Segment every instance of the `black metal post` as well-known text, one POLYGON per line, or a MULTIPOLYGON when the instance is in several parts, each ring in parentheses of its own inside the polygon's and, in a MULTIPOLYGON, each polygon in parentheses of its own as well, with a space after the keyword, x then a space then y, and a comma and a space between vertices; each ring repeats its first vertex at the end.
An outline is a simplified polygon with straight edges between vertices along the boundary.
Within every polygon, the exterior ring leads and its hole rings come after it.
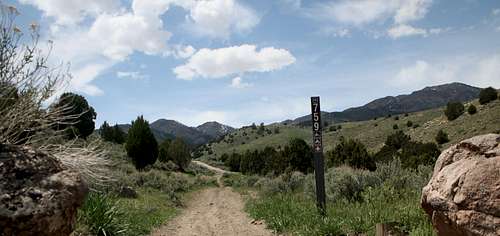
POLYGON ((311 97, 312 122, 313 138, 313 151, 315 174, 316 190, 317 202, 317 206, 321 214, 324 216, 326 215, 326 204, 324 172, 324 163, 322 141, 322 125, 321 120, 320 97, 311 97))

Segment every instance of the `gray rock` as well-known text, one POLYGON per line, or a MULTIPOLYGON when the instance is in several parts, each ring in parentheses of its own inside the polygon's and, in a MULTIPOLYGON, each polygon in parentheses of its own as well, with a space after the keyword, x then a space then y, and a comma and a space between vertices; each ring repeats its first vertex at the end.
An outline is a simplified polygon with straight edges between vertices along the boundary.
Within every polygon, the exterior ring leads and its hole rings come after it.
POLYGON ((428 185, 423 188, 421 204, 425 211, 432 219, 433 224, 437 230, 439 235, 454 235, 458 236, 481 235, 500 235, 500 134, 488 134, 487 135, 477 136, 463 141, 449 148, 440 155, 436 163, 432 177, 428 185))
POLYGON ((77 172, 65 169, 58 160, 43 153, 37 152, 31 148, 9 145, 2 145, 0 152, 0 235, 38 235, 42 236, 47 235, 57 236, 62 235, 68 235, 74 230, 77 210, 81 205, 88 191, 88 187, 77 172))

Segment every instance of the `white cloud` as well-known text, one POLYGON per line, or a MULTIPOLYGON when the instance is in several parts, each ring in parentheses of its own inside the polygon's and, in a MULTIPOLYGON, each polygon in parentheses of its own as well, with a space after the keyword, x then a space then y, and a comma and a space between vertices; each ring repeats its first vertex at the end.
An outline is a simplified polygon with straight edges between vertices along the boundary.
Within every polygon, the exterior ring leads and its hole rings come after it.
MULTIPOLYGON (((391 38, 396 39, 401 37, 412 36, 420 35, 422 36, 426 36, 428 35, 427 30, 419 28, 415 28, 411 26, 407 25, 398 25, 394 27, 393 27, 388 30, 388 34, 391 38)), ((436 33, 438 32, 433 31, 436 33)))
POLYGON ((319 18, 332 20, 345 25, 352 25, 359 27, 377 22, 378 23, 383 23, 391 19, 393 25, 388 31, 388 35, 393 38, 397 38, 405 36, 418 35, 428 35, 427 29, 422 29, 411 26, 410 23, 424 18, 433 2, 432 0, 360 0, 356 1, 342 0, 316 4, 312 9, 309 9, 307 15, 313 18, 319 18))
POLYGON ((142 80, 148 78, 148 76, 141 73, 142 72, 136 71, 118 71, 116 74, 118 78, 128 79, 137 80, 142 80))
POLYGON ((240 89, 247 88, 252 86, 252 84, 248 83, 242 82, 242 78, 240 77, 235 77, 234 79, 233 77, 230 87, 240 89))
POLYGON ((43 11, 44 15, 48 17, 53 17, 56 23, 62 25, 69 25, 78 23, 88 16, 96 16, 102 13, 107 12, 113 12, 117 10, 119 5, 119 0, 88 0, 84 1, 78 0, 18 0, 23 4, 29 4, 34 6, 43 11))
POLYGON ((500 8, 495 8, 497 9, 493 9, 492 12, 493 15, 500 15, 500 8))
POLYGON ((203 48, 198 51, 190 58, 186 64, 174 68, 174 72, 178 78, 189 80, 197 77, 210 78, 219 78, 231 75, 241 74, 248 72, 267 72, 280 69, 294 63, 296 59, 290 52, 285 49, 277 49, 273 47, 268 47, 257 50, 256 45, 243 45, 224 48, 212 49, 203 48))
POLYGON ((471 57, 471 56, 456 58, 447 58, 446 60, 429 62, 424 60, 415 61, 415 64, 402 68, 399 71, 390 82, 390 84, 401 87, 416 89, 425 86, 434 85, 452 82, 461 82, 481 87, 485 87, 492 86, 500 88, 500 54, 494 54, 496 55, 471 57))
POLYGON ((199 1, 195 1, 189 8, 190 13, 188 19, 188 24, 194 32, 203 36, 207 36, 217 38, 222 38, 227 39, 231 32, 245 33, 249 31, 257 25, 260 21, 260 19, 254 11, 254 10, 237 2, 236 0, 203 0, 199 1))

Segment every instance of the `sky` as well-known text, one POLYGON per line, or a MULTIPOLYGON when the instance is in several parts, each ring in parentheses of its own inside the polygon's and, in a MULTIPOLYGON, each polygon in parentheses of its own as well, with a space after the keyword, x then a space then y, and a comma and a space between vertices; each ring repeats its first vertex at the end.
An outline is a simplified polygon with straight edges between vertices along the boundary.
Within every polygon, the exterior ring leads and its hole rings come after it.
POLYGON ((96 110, 98 126, 105 120, 111 123, 128 123, 141 114, 151 122, 160 118, 177 120, 187 125, 196 126, 208 121, 216 121, 236 127, 260 122, 269 123, 295 118, 310 113, 310 96, 320 96, 322 109, 328 111, 340 111, 350 107, 362 105, 374 99, 391 95, 405 94, 429 86, 452 82, 461 82, 480 87, 492 86, 500 89, 500 1, 495 0, 230 0, 0 0, 3 4, 15 6, 20 13, 16 21, 24 31, 33 22, 40 26, 41 41, 52 43, 50 63, 54 65, 67 64, 72 76, 64 90, 82 94, 96 110))

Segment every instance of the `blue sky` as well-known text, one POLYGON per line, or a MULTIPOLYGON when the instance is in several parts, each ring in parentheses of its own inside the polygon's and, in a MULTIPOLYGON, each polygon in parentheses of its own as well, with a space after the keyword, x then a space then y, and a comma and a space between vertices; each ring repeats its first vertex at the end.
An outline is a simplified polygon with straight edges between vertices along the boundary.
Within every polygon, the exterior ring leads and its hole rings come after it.
POLYGON ((14 0, 2 2, 17 7, 20 13, 18 23, 23 29, 33 21, 41 25, 41 39, 54 41, 51 63, 69 62, 73 77, 66 89, 85 95, 98 114, 97 122, 128 123, 141 113, 151 121, 161 118, 174 119, 191 126, 214 120, 237 127, 255 122, 270 123, 309 114, 309 96, 321 95, 323 109, 330 111, 361 105, 379 97, 407 93, 427 86, 457 81, 481 87, 491 86, 500 87, 500 0, 326 0, 322 1, 278 0, 67 0, 14 0))

